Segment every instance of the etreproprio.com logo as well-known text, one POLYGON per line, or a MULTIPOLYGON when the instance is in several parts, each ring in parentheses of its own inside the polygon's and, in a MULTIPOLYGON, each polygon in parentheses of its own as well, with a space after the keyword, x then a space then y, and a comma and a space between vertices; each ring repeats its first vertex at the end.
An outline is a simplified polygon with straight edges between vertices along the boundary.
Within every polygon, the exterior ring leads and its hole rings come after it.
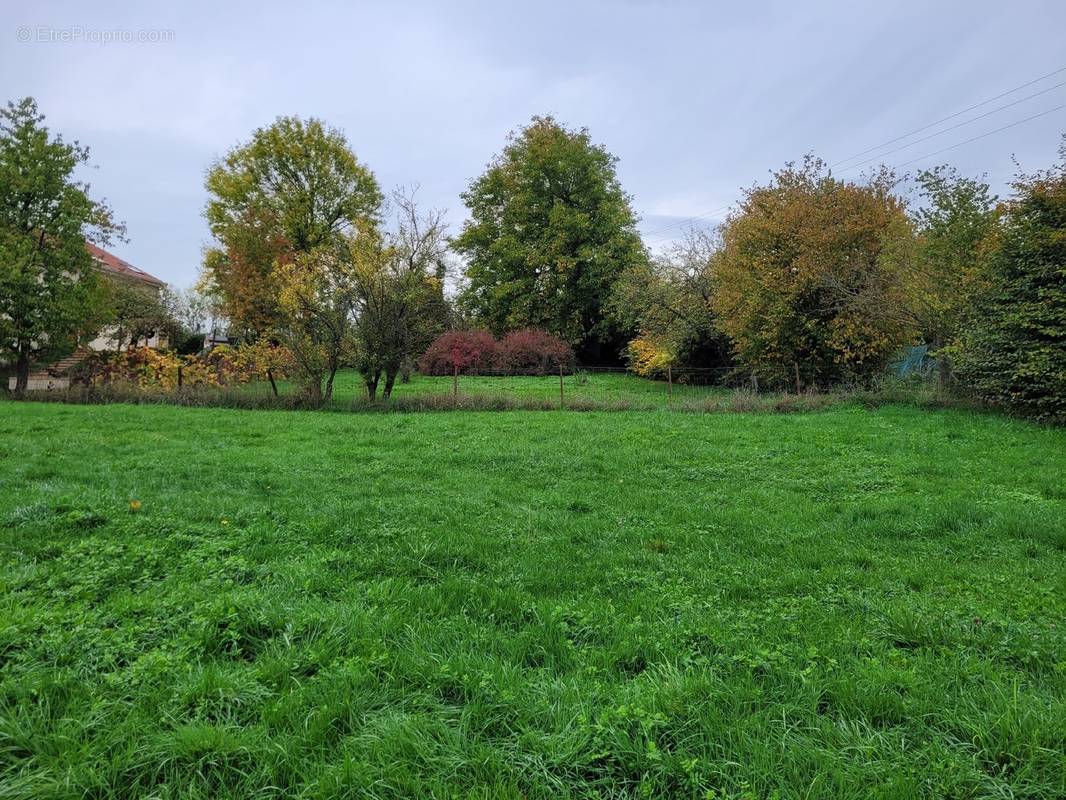
POLYGON ((19 26, 16 31, 16 40, 21 43, 47 43, 54 44, 71 43, 106 44, 167 43, 175 41, 175 32, 170 29, 93 28, 75 25, 64 27, 42 26, 19 26))

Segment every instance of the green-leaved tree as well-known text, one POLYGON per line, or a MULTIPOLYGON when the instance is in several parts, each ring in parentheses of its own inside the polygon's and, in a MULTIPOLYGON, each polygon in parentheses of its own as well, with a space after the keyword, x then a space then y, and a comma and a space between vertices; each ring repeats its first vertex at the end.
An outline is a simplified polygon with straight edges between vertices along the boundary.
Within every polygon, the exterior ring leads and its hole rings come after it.
POLYGON ((916 178, 923 202, 914 213, 918 235, 913 241, 913 253, 907 265, 908 308, 914 316, 914 325, 937 359, 940 385, 945 389, 951 377, 949 347, 958 336, 964 315, 972 303, 981 275, 982 250, 996 223, 995 199, 984 180, 965 177, 946 166, 918 172, 916 178))
POLYGON ((0 353, 15 366, 17 394, 26 390, 32 364, 69 353, 81 337, 93 334, 106 313, 99 280, 86 245, 86 240, 106 245, 111 235, 122 233, 105 203, 90 199, 88 185, 75 179, 75 170, 89 159, 88 149, 50 134, 33 98, 26 98, 0 111, 0 353))
POLYGON ((529 125, 511 136, 504 150, 471 185, 462 197, 471 214, 453 248, 467 259, 467 282, 461 302, 495 333, 529 327, 545 329, 579 348, 583 357, 594 360, 611 355, 619 343, 605 309, 613 284, 623 272, 646 261, 646 254, 636 228, 636 219, 615 171, 616 159, 603 147, 592 142, 587 130, 569 130, 550 117, 534 117, 529 125))
POLYGON ((987 270, 955 351, 960 382, 983 399, 1041 419, 1066 421, 1066 140, 1064 136, 1059 162, 1049 169, 1032 175, 1020 174, 1013 183, 1013 195, 1005 205, 1000 227, 994 231, 988 249, 987 270))

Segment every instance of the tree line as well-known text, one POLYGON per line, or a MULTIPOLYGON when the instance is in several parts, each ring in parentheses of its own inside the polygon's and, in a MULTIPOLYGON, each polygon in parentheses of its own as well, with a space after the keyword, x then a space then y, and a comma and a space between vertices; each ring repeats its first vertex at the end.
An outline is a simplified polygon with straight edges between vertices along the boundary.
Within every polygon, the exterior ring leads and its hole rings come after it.
MULTIPOLYGON (((388 396, 433 340, 448 330, 483 329, 498 337, 514 331, 542 331, 563 340, 583 363, 622 363, 649 377, 690 367, 751 376, 765 387, 802 390, 873 381, 907 345, 926 344, 937 363, 940 382, 1045 419, 1066 415, 1066 143, 1058 163, 1041 172, 1016 175, 1009 198, 994 197, 985 181, 942 166, 917 173, 910 197, 901 178, 885 167, 859 179, 843 180, 813 155, 786 165, 747 190, 716 231, 692 231, 666 253, 652 254, 640 237, 631 198, 619 183, 616 158, 584 129, 570 129, 550 117, 537 117, 515 132, 461 196, 470 216, 453 238, 440 211, 421 209, 414 189, 386 193, 341 132, 319 120, 282 117, 234 147, 207 170, 205 214, 214 242, 205 252, 197 299, 168 300, 159 316, 194 318, 198 301, 226 317, 232 333, 269 359, 283 359, 311 401, 329 400, 338 369, 355 366, 363 376, 369 397, 388 396)), ((0 332, 6 355, 22 369, 99 321, 82 240, 106 241, 123 233, 104 204, 93 201, 71 172, 89 156, 81 146, 49 135, 32 99, 9 105, 0 124, 0 190, 5 218, 0 246, 0 332)), ((110 316, 141 332, 163 323, 120 310, 141 307, 112 297, 110 316)))
POLYGON ((716 365, 750 373, 765 386, 826 388, 876 379, 906 345, 925 344, 935 360, 939 383, 1035 417, 1060 420, 1066 415, 1066 138, 1057 163, 1044 171, 1015 176, 1008 199, 993 197, 986 182, 942 166, 916 173, 917 199, 910 201, 897 191, 901 180, 885 167, 861 180, 849 181, 833 176, 822 161, 812 156, 774 172, 766 184, 751 187, 716 232, 690 234, 683 243, 621 276, 609 304, 634 336, 626 349, 634 369, 648 375, 674 364, 716 365))

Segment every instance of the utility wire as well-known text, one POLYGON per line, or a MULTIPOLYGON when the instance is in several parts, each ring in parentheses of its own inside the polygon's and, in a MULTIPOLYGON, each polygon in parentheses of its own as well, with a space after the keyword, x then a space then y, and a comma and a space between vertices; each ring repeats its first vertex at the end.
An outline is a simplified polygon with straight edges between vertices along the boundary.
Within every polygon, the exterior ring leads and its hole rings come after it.
POLYGON ((830 166, 835 166, 871 152, 950 120, 1035 84, 1060 73, 1066 71, 1066 65, 1027 82, 978 103, 894 138, 886 141, 841 160, 830 166))
MULTIPOLYGON (((1066 85, 1066 80, 1042 90, 974 117, 894 148, 883 152, 873 157, 844 168, 843 173, 882 159, 886 156, 917 144, 937 137, 948 132, 972 123, 1029 100, 1066 85)), ((831 170, 837 164, 829 166, 831 170)), ((836 162, 840 164, 845 162, 836 162)))
POLYGON ((951 145, 930 153, 924 155, 895 165, 897 168, 918 162, 963 145, 967 144, 1027 122, 1047 115, 1066 108, 1066 103, 1014 122, 963 141, 951 145))
POLYGON ((682 221, 673 223, 646 232, 644 236, 650 236, 662 231, 670 229, 679 225, 683 225, 705 217, 715 215, 720 212, 728 210, 731 206, 728 205, 686 218, 682 221))
MULTIPOLYGON (((845 163, 866 154, 909 137, 974 110, 1028 87, 1038 83, 1048 78, 1066 71, 1066 65, 1024 83, 1007 90, 987 99, 944 117, 935 121, 922 126, 906 133, 883 142, 879 144, 840 160, 830 165, 830 169, 835 166, 845 163)), ((679 226, 683 226, 696 220, 711 216, 716 216, 720 213, 729 209, 731 205, 718 209, 714 209, 685 219, 678 222, 672 223, 647 232, 642 236, 650 236, 679 226)), ((923 159, 968 143, 1008 128, 1038 117, 1059 109, 1057 108, 1017 122, 996 130, 951 146, 911 161, 905 162, 896 166, 901 166, 923 159)), ((1050 90, 1048 89, 1002 107, 996 111, 1006 108, 1036 96, 1050 90)), ((942 133, 968 123, 962 123, 940 132, 942 133)), ((669 241, 678 237, 666 237, 657 241, 669 241)), ((996 112, 992 111, 975 118, 971 122, 975 120, 996 112)), ((656 240, 645 242, 651 244, 656 243, 656 240)), ((878 156, 869 160, 876 160, 882 156, 878 156)), ((854 168, 848 166, 845 171, 854 168)), ((1059 84, 1055 87, 1049 87, 1056 88, 1064 84, 1059 84)), ((918 142, 912 142, 913 145, 918 142)), ((924 141, 924 139, 918 141, 924 141)))
MULTIPOLYGON (((1066 103, 1057 106, 1021 119, 1000 127, 915 158, 895 164, 897 168, 909 165, 932 157, 1006 130, 1066 108, 1066 103)), ((670 241, 677 237, 665 237, 649 241, 645 244, 655 244, 670 241)), ((867 161, 841 171, 845 172, 862 167, 867 161)), ((879 156, 870 160, 879 160, 879 156)))
MULTIPOLYGON (((679 224, 689 224, 694 222, 698 219, 704 219, 709 221, 722 216, 727 213, 732 206, 724 207, 724 208, 716 213, 710 215, 706 214, 699 217, 692 217, 679 224)), ((675 241, 680 237, 676 235, 668 235, 650 239, 645 241, 645 244, 656 244, 666 242, 675 241)))

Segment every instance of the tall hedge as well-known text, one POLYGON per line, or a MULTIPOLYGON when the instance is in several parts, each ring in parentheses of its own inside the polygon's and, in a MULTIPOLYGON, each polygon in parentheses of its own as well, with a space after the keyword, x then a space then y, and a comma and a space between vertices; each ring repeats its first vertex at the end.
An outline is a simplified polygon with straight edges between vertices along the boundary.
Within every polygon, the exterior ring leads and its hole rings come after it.
POLYGON ((1002 225, 988 253, 986 284, 964 331, 956 356, 959 381, 979 397, 1031 417, 1051 421, 1066 421, 1066 140, 1064 136, 1059 163, 1045 172, 1019 176, 1014 183, 1014 197, 1005 205, 1002 225))

